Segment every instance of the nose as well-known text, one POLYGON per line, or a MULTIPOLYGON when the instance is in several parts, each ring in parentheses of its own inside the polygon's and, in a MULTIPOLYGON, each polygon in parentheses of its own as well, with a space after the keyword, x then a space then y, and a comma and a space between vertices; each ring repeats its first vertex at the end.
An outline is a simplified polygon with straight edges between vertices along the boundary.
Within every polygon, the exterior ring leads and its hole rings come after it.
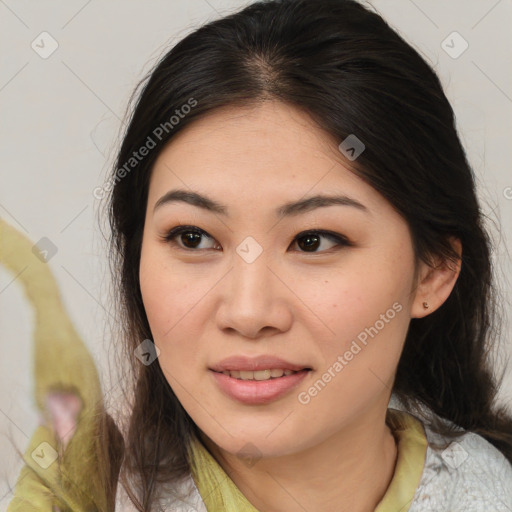
POLYGON ((287 331, 290 327, 293 319, 292 310, 292 301, 293 294, 277 271, 270 267, 264 251, 255 261, 249 263, 237 254, 233 257, 233 266, 221 284, 221 298, 217 313, 217 327, 226 332, 237 333, 245 338, 255 339, 287 331))

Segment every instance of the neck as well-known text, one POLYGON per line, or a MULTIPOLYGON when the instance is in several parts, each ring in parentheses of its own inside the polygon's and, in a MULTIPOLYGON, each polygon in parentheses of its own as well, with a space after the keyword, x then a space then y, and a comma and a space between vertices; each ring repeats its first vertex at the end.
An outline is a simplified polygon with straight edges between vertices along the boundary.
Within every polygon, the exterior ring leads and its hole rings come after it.
POLYGON ((397 454, 395 439, 385 421, 387 405, 383 409, 368 411, 338 432, 307 450, 285 456, 262 458, 252 467, 247 466, 237 457, 221 449, 205 436, 201 436, 204 443, 221 466, 248 500, 261 512, 287 512, 291 510, 321 510, 325 512, 372 512, 384 495, 393 477, 397 454))

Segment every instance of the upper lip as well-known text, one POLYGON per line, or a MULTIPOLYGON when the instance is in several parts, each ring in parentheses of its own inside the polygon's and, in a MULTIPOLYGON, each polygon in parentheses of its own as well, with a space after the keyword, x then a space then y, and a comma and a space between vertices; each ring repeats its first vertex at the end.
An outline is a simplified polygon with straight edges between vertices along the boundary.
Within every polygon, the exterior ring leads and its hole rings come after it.
POLYGON ((277 369, 297 371, 305 369, 312 369, 306 365, 292 363, 280 358, 269 355, 263 355, 255 357, 248 357, 240 355, 235 356, 230 356, 211 366, 210 369, 217 372, 230 371, 254 371, 270 369, 277 369))

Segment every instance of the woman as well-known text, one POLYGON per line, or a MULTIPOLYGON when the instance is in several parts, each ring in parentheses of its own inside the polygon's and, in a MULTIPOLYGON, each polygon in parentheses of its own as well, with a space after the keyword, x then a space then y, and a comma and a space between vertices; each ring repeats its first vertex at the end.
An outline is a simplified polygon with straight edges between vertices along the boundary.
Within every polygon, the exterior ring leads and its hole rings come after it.
POLYGON ((455 129, 453 111, 432 68, 379 16, 352 0, 280 0, 257 3, 196 30, 171 49, 155 67, 138 98, 111 179, 112 268, 117 278, 124 321, 123 341, 135 386, 127 392, 131 413, 124 437, 124 457, 118 481, 108 482, 116 496, 116 510, 341 511, 467 511, 512 509, 512 418, 494 403, 498 383, 485 356, 497 342, 489 240, 484 228, 473 175, 455 129))

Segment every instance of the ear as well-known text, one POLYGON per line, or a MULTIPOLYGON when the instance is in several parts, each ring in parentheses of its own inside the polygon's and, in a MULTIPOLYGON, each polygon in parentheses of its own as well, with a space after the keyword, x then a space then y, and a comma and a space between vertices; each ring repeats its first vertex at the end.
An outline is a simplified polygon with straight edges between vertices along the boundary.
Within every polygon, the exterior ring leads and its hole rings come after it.
POLYGON ((449 239, 452 246, 458 254, 458 259, 455 263, 449 260, 439 258, 435 263, 435 267, 433 268, 422 261, 421 263, 415 297, 411 307, 411 318, 421 318, 426 316, 439 308, 449 296, 453 288, 460 273, 461 266, 462 246, 459 239, 452 237, 449 239), (423 305, 428 303, 428 309, 423 305))

